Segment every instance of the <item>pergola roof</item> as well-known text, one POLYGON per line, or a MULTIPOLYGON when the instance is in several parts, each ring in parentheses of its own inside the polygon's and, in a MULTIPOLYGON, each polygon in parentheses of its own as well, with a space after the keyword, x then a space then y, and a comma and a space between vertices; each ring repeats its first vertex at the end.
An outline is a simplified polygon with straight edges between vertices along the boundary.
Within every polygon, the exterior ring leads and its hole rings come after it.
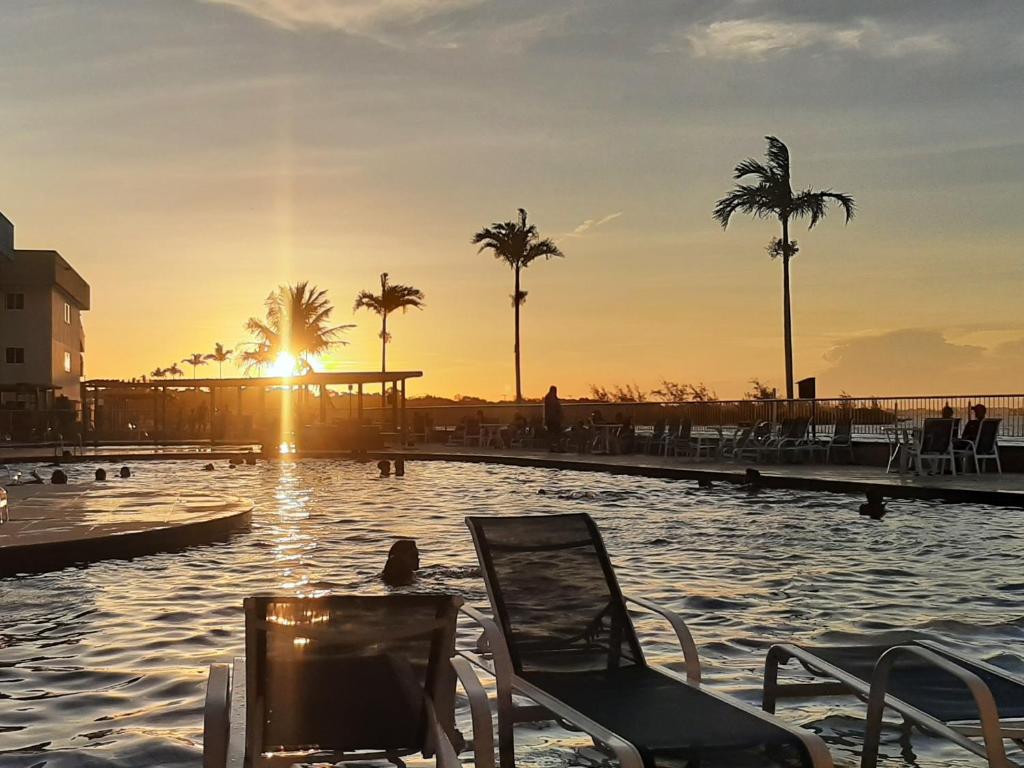
POLYGON ((184 389, 205 388, 280 387, 310 385, 317 386, 336 386, 400 382, 408 379, 422 377, 422 371, 396 371, 383 373, 379 372, 315 372, 299 376, 285 377, 246 377, 238 378, 158 379, 142 382, 102 379, 84 381, 85 388, 94 390, 107 389, 158 390, 163 388, 184 389))

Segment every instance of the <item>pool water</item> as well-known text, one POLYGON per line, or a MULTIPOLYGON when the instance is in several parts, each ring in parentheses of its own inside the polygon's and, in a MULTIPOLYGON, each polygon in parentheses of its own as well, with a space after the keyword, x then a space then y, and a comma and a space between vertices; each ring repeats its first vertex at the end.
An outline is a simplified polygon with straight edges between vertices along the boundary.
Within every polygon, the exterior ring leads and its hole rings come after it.
MULTIPOLYGON (((667 603, 686 618, 700 649, 707 684, 758 704, 764 651, 772 641, 851 642, 884 632, 914 630, 1019 673, 1024 672, 1024 572, 1020 567, 1023 539, 1019 510, 924 502, 891 502, 884 521, 871 521, 856 514, 860 498, 768 490, 755 494, 723 483, 706 490, 688 482, 552 470, 438 462, 409 462, 405 478, 378 479, 373 464, 307 459, 202 471, 200 462, 138 462, 125 484, 158 491, 185 488, 248 496, 257 502, 251 530, 217 545, 0 581, 0 766, 200 766, 206 666, 242 653, 244 636, 241 602, 246 595, 270 591, 305 594, 387 591, 378 576, 392 540, 402 535, 417 538, 424 567, 414 590, 451 590, 482 606, 486 599, 463 515, 588 511, 599 522, 624 589, 667 603)), ((839 765, 858 766, 863 709, 854 699, 780 701, 779 715, 822 734, 839 765)), ((591 765, 599 758, 586 739, 548 723, 517 727, 517 759, 521 766, 591 765)), ((970 766, 983 764, 967 752, 917 733, 908 744, 896 728, 886 731, 882 754, 893 765, 970 766)), ((681 661, 671 630, 652 621, 639 624, 651 660, 674 664, 681 661)), ((90 482, 95 465, 71 466, 71 483, 90 482)), ((464 700, 457 714, 464 733, 470 732, 464 700)), ((477 634, 467 626, 459 641, 468 648, 477 634)))

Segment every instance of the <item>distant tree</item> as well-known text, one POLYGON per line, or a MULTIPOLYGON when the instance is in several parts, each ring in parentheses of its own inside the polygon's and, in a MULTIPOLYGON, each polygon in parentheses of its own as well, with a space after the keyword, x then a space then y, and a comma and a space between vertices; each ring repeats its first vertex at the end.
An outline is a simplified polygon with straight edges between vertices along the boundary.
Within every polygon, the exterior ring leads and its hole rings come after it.
POLYGON ((156 379, 164 378, 167 374, 167 371, 165 369, 157 367, 150 373, 151 378, 156 379))
POLYGON ((274 361, 284 352, 294 357, 303 373, 313 369, 308 359, 321 355, 335 345, 348 343, 339 338, 341 334, 355 326, 350 324, 335 326, 329 324, 334 308, 327 296, 327 291, 309 285, 308 280, 292 285, 281 285, 265 299, 266 314, 265 321, 252 316, 246 323, 246 329, 255 336, 259 345, 265 347, 270 359, 274 361))
POLYGON ((540 258, 547 259, 564 256, 553 240, 540 237, 536 226, 527 224, 527 211, 519 208, 517 221, 496 222, 474 234, 471 242, 480 246, 478 252, 490 250, 496 258, 508 264, 514 273, 514 292, 512 298, 515 328, 514 345, 516 402, 522 402, 520 343, 520 311, 528 293, 521 289, 521 271, 540 258))
POLYGON ((165 370, 165 374, 176 378, 184 375, 183 370, 179 367, 177 363, 175 362, 165 370))
POLYGON ((663 402, 709 402, 717 400, 717 394, 702 382, 695 385, 663 380, 660 387, 650 392, 654 397, 663 402))
POLYGON ((180 361, 193 366, 193 378, 196 378, 197 367, 201 365, 206 365, 207 361, 202 353, 192 353, 190 356, 180 361))
POLYGON ((751 159, 745 160, 736 166, 733 179, 740 180, 752 175, 756 183, 739 183, 724 197, 717 201, 713 215, 725 230, 733 213, 739 212, 759 218, 778 218, 782 228, 782 238, 769 245, 769 254, 782 258, 783 268, 784 330, 786 386, 787 398, 792 399, 794 395, 791 305, 789 261, 797 252, 796 242, 789 240, 789 224, 792 219, 809 218, 809 229, 826 216, 830 204, 837 203, 844 210, 847 223, 854 217, 855 203, 851 196, 830 190, 816 191, 809 189, 794 193, 791 185, 789 152, 787 146, 775 136, 767 136, 766 163, 751 159))
POLYGON ((222 369, 223 363, 229 361, 232 356, 233 350, 224 348, 223 344, 218 341, 215 345, 214 352, 205 355, 203 360, 215 361, 218 363, 219 371, 219 378, 222 378, 222 369))
POLYGON ((773 387, 755 377, 749 380, 751 388, 743 394, 743 399, 748 400, 770 400, 777 399, 777 390, 773 387))
MULTIPOLYGON (((382 328, 379 335, 382 344, 381 355, 381 373, 386 372, 386 356, 387 344, 392 340, 387 324, 389 314, 398 310, 405 312, 411 307, 420 309, 424 307, 424 295, 422 291, 411 286, 388 283, 389 274, 385 272, 380 275, 381 293, 377 294, 367 291, 362 291, 357 295, 352 312, 365 308, 381 316, 382 328)), ((382 383, 382 394, 386 389, 386 383, 382 383)))

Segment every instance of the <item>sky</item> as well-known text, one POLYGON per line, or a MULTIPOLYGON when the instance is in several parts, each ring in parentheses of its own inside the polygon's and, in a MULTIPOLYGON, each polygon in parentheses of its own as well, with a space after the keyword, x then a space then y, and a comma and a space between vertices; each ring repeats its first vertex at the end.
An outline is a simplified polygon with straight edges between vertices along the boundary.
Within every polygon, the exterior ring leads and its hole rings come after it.
POLYGON ((715 200, 729 190, 734 164, 764 151, 764 135, 777 135, 791 147, 794 185, 847 192, 857 199, 858 215, 848 226, 836 212, 810 232, 797 224, 793 282, 796 376, 818 376, 820 394, 878 395, 1020 391, 1024 381, 1024 219, 1020 192, 1024 161, 1024 3, 983 0, 692 0, 504 0, 5 0, 0 34, 0 209, 15 223, 17 247, 58 249, 92 285, 93 305, 86 317, 88 377, 132 377, 223 343, 230 348, 247 339, 242 325, 277 284, 306 279, 330 292, 338 322, 358 324, 320 366, 332 370, 370 370, 379 366, 378 318, 350 311, 357 291, 377 287, 380 272, 425 291, 427 307, 390 321, 389 368, 424 370, 409 394, 512 396, 512 272, 470 244, 473 232, 524 207, 542 234, 556 239, 566 258, 534 264, 524 275, 523 370, 525 395, 540 396, 553 383, 566 395, 583 395, 591 385, 703 381, 721 397, 738 397, 752 377, 783 388, 781 265, 764 251, 778 224, 738 218, 724 232, 710 217, 715 200))

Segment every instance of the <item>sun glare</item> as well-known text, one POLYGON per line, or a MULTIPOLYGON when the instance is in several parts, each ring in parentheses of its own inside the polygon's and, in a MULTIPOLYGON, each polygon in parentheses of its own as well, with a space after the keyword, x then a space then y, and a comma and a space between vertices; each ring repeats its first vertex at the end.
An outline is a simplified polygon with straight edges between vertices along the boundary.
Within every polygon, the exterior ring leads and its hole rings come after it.
POLYGON ((296 358, 288 352, 281 352, 269 370, 270 376, 281 377, 288 377, 298 375, 298 364, 296 358))

